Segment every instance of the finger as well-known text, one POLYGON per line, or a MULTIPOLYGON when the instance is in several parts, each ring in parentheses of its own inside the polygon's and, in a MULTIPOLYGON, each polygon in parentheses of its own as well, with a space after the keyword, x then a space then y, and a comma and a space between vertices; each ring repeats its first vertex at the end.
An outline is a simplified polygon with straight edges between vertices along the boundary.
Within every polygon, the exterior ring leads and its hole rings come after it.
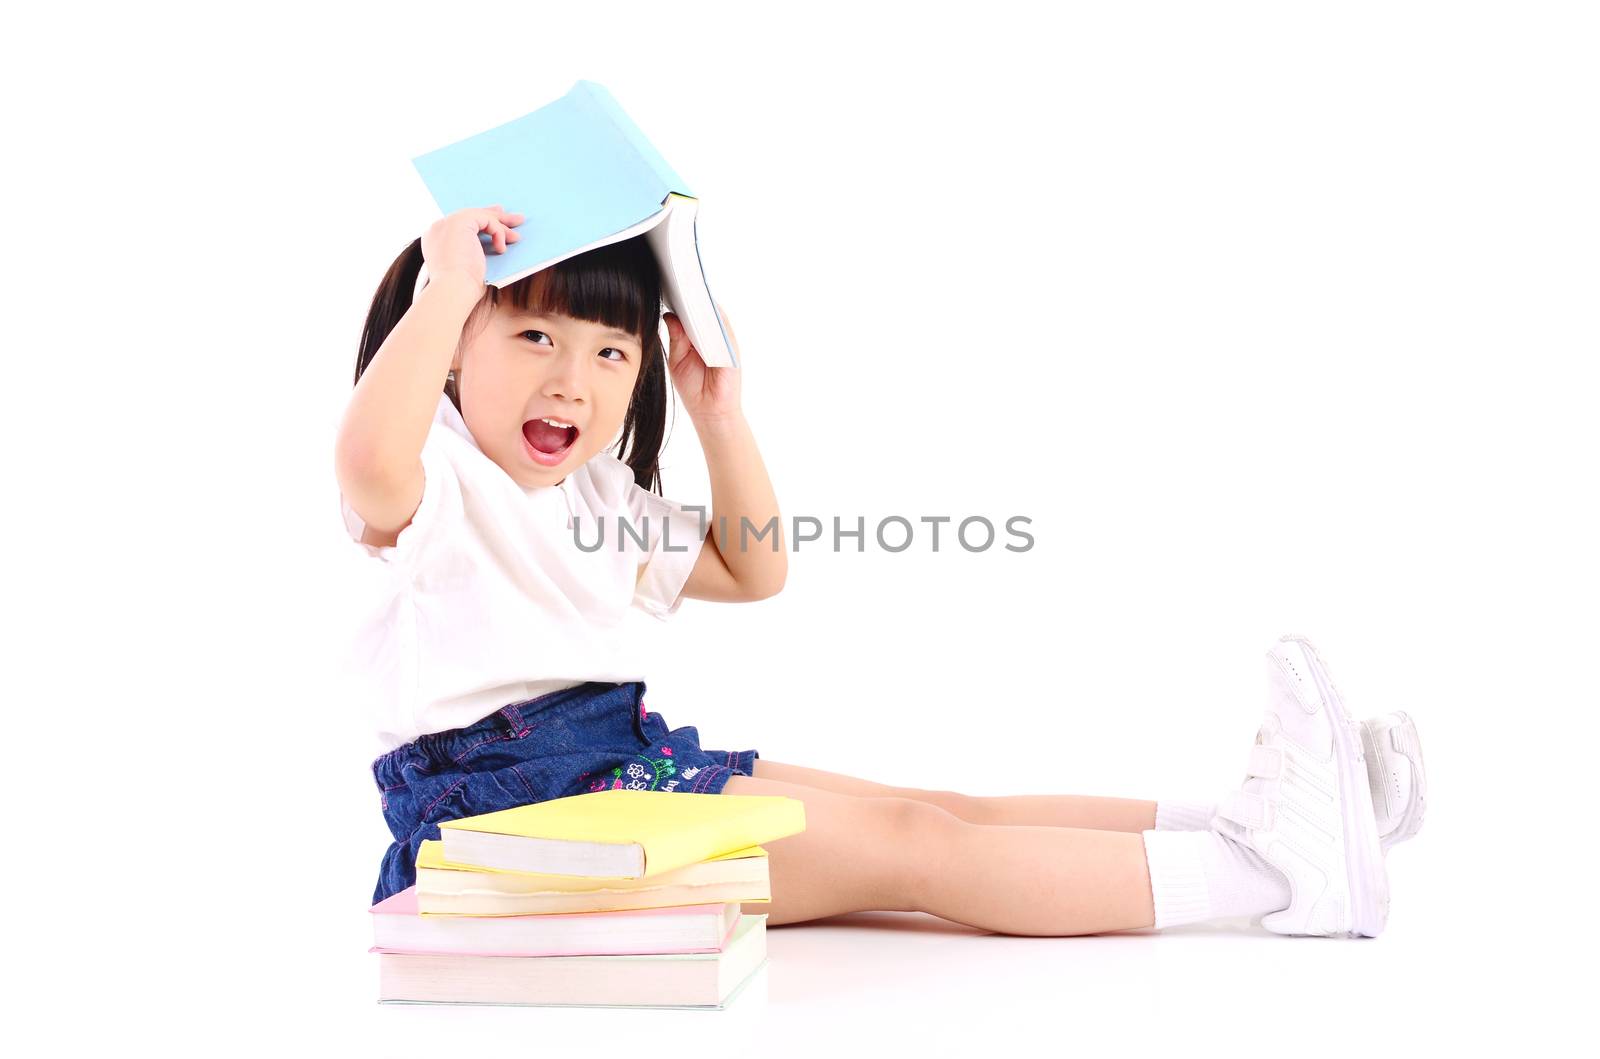
POLYGON ((668 316, 669 343, 668 356, 669 368, 674 368, 681 360, 687 340, 685 332, 680 321, 674 316, 668 316))

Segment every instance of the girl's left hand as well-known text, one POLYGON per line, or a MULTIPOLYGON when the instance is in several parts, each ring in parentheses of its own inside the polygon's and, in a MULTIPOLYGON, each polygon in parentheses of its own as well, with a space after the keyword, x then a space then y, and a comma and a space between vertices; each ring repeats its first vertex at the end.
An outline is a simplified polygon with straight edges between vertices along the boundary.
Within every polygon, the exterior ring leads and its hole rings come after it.
MULTIPOLYGON (((740 411, 740 378, 738 369, 729 367, 708 367, 689 339, 677 314, 669 312, 665 314, 670 343, 668 366, 670 375, 681 400, 696 423, 703 425, 719 418, 737 415, 740 411)), ((735 335, 725 312, 718 304, 717 310, 736 356, 742 358, 735 335)))

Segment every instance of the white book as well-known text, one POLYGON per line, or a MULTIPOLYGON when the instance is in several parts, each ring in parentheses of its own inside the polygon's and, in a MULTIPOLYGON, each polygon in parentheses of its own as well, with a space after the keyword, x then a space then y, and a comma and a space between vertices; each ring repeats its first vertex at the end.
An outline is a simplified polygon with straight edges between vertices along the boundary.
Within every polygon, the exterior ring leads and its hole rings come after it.
POLYGON ((558 1006, 722 1008, 751 980, 767 959, 765 916, 743 915, 721 952, 677 954, 533 957, 380 953, 380 1003, 435 1003, 558 1006))
POLYGON ((506 956, 618 955, 719 951, 739 922, 740 903, 708 903, 636 909, 496 916, 470 916, 419 913, 416 885, 396 893, 371 908, 375 949, 416 953, 506 956))

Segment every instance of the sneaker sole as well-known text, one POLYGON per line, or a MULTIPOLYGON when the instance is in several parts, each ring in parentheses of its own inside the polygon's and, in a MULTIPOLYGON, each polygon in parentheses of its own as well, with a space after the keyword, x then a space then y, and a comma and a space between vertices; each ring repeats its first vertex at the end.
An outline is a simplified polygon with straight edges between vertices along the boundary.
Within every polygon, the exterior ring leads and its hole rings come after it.
POLYGON ((1376 937, 1386 926, 1389 901, 1387 877, 1374 813, 1362 744, 1357 723, 1350 717, 1322 659, 1310 643, 1297 637, 1284 637, 1300 644, 1312 663, 1312 675, 1328 709, 1338 758, 1345 866, 1350 908, 1350 928, 1336 936, 1376 937))

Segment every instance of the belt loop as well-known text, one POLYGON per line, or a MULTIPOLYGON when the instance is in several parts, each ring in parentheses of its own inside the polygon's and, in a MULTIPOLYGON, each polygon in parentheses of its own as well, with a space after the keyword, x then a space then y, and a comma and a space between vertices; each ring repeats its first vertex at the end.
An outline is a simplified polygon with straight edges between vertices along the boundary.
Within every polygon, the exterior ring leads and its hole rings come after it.
POLYGON ((526 736, 531 728, 522 712, 522 703, 513 703, 501 708, 498 712, 506 723, 509 733, 512 737, 520 739, 526 736))

